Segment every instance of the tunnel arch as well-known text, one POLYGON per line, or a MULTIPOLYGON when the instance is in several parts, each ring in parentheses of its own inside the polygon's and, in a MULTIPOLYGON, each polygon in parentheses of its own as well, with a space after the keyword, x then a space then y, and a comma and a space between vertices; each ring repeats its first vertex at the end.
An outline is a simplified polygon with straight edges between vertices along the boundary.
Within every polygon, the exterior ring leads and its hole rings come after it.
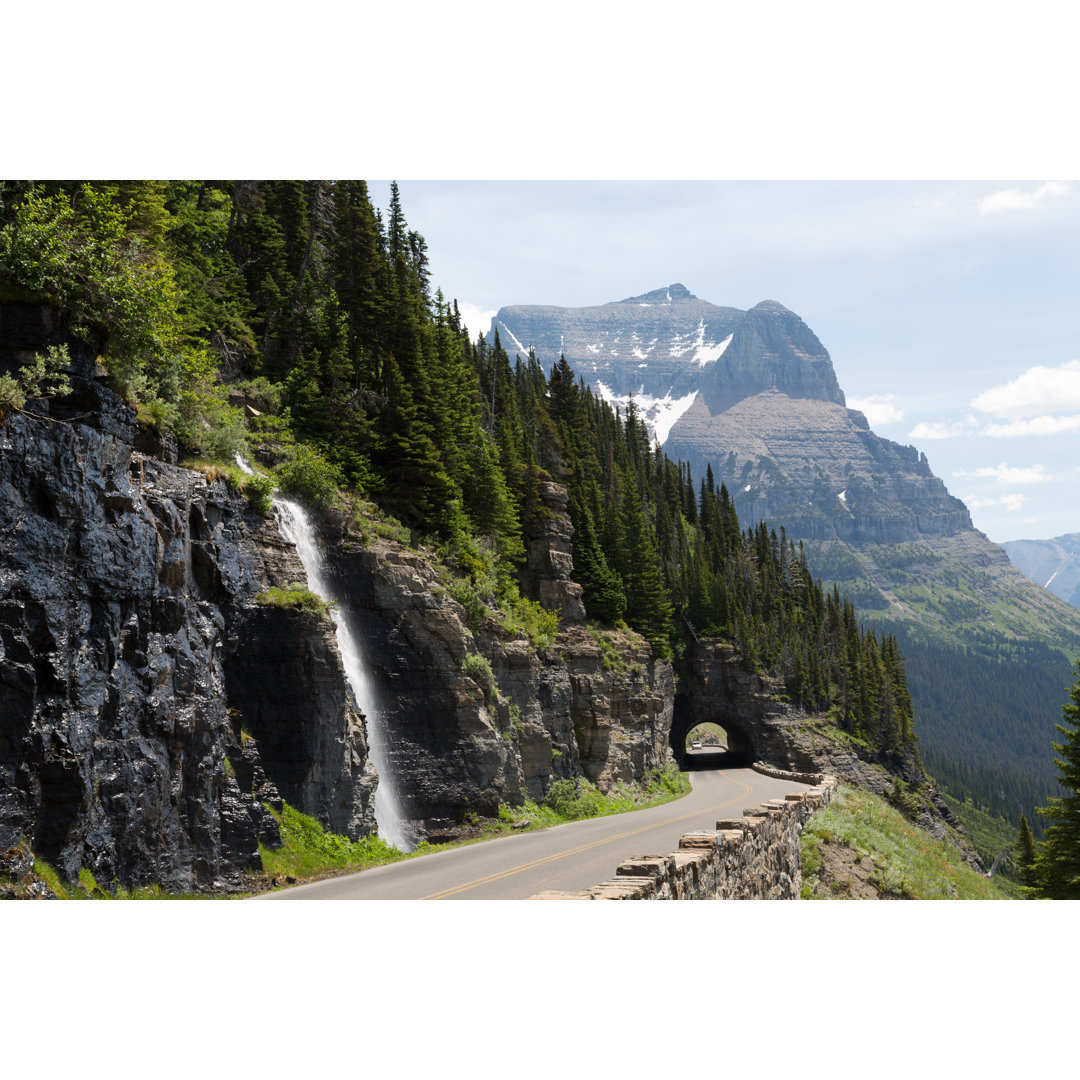
POLYGON ((688 763, 686 744, 689 734, 702 724, 713 724, 723 729, 727 737, 727 760, 729 764, 749 764, 757 757, 751 735, 743 725, 720 709, 710 710, 708 715, 703 715, 693 707, 686 695, 677 692, 675 699, 672 722, 669 737, 669 745, 680 767, 685 768, 688 763))

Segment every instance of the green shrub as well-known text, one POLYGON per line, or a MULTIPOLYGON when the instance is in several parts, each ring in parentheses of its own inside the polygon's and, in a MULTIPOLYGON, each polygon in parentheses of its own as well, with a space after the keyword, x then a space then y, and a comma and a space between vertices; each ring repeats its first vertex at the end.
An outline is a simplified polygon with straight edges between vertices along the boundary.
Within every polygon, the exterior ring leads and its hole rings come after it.
POLYGON ((515 586, 506 601, 507 614, 503 621, 503 630, 525 633, 533 647, 541 651, 549 648, 554 642, 558 632, 559 621, 557 613, 548 610, 539 603, 518 595, 515 586))
POLYGON ((279 469, 279 486, 283 493, 293 495, 306 505, 316 509, 335 510, 339 503, 339 490, 343 481, 340 470, 307 445, 297 444, 293 449, 291 456, 279 469))
POLYGON ((9 411, 23 409, 27 399, 58 396, 70 393, 71 387, 64 369, 72 363, 66 345, 49 347, 44 354, 37 354, 32 362, 21 367, 17 378, 7 373, 0 375, 0 423, 4 420, 9 411))
POLYGON ((247 476, 244 483, 244 492, 250 506, 253 511, 263 517, 269 516, 272 508, 272 496, 275 489, 275 484, 272 477, 260 474, 247 476))
POLYGON ((130 227, 132 212, 114 204, 108 194, 83 184, 76 193, 47 196, 31 190, 17 207, 11 221, 0 232, 0 271, 24 288, 49 297, 62 309, 76 333, 88 327, 108 328, 104 362, 109 371, 124 387, 136 384, 155 387, 175 381, 181 337, 180 296, 172 267, 162 255, 140 241, 130 227))
POLYGON ((589 781, 581 780, 562 779, 553 782, 544 800, 544 804, 565 820, 574 821, 602 815, 605 811, 605 798, 589 781))
POLYGON ((467 626, 474 634, 478 634, 482 628, 489 614, 489 607, 476 585, 471 580, 460 578, 452 578, 449 588, 450 594, 465 609, 465 621, 467 626))
POLYGON ((498 690, 494 674, 490 662, 484 657, 478 654, 467 653, 463 661, 462 666, 463 672, 479 684, 483 690, 486 697, 498 697, 498 690))

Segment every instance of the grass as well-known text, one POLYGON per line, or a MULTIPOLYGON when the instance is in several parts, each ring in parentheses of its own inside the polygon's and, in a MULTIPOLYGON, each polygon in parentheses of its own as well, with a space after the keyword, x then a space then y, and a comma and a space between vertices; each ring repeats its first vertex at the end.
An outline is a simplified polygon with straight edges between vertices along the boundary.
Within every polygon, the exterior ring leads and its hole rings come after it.
POLYGON ((500 805, 500 819, 507 824, 519 827, 523 825, 542 828, 584 819, 628 812, 668 802, 688 794, 691 789, 687 774, 679 772, 676 766, 670 764, 662 771, 655 771, 644 785, 616 785, 605 795, 587 780, 562 779, 554 782, 544 800, 539 804, 529 801, 520 806, 500 805))
POLYGON ((255 602, 261 605, 300 610, 326 617, 330 606, 304 584, 297 582, 290 582, 286 588, 273 587, 254 596, 255 602))
POLYGON ((969 867, 951 845, 934 839, 911 823, 900 812, 881 799, 865 791, 841 785, 828 809, 808 821, 802 839, 803 898, 817 898, 824 889, 828 897, 845 896, 849 882, 820 880, 824 864, 823 846, 826 842, 852 849, 861 874, 883 897, 898 899, 1005 899, 1009 896, 993 881, 983 877, 969 867))
MULTIPOLYGON (((961 823, 968 838, 979 854, 988 871, 1001 852, 1014 846, 1018 837, 1018 827, 967 802, 958 800, 944 794, 945 801, 961 823)), ((1011 851, 1000 862, 993 879, 1000 888, 1014 898, 1022 898, 1017 870, 1010 860, 1011 851)))
POLYGON ((441 844, 420 843, 414 852, 405 853, 374 836, 356 842, 325 831, 317 821, 285 804, 281 815, 273 812, 281 828, 282 845, 278 849, 259 845, 267 885, 307 881, 342 873, 348 873, 484 841, 512 833, 541 829, 589 817, 606 816, 663 804, 690 793, 689 778, 670 764, 665 770, 655 772, 644 785, 617 785, 605 796, 587 781, 557 780, 543 803, 527 802, 520 806, 500 806, 499 819, 474 819, 468 823, 477 834, 463 840, 441 844))
POLYGON ((354 871, 404 859, 407 855, 375 836, 356 841, 326 831, 317 820, 284 803, 281 815, 269 810, 279 823, 282 842, 281 847, 271 848, 259 843, 264 875, 269 879, 308 879, 342 871, 354 871))

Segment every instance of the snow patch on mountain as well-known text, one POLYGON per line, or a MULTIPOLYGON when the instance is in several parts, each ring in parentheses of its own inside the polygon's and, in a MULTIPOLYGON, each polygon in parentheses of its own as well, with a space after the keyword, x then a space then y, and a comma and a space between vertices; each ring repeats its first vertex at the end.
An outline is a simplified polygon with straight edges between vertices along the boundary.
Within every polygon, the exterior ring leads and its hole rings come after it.
POLYGON ((505 322, 500 321, 499 324, 512 340, 516 348, 523 353, 527 353, 527 348, 519 340, 508 327, 505 322))
POLYGON ((639 416, 644 422, 653 438, 662 446, 666 441, 674 425, 691 406, 698 395, 696 390, 680 398, 671 398, 670 390, 662 399, 644 393, 644 385, 641 386, 637 394, 617 395, 599 379, 596 384, 603 400, 625 411, 632 399, 639 416))
POLYGON ((702 367, 719 359, 731 342, 733 335, 729 334, 722 342, 706 341, 707 328, 704 319, 701 319, 694 334, 674 335, 669 348, 670 357, 678 358, 690 352, 689 362, 702 367))
POLYGON ((707 364, 717 361, 727 348, 733 337, 732 333, 718 345, 705 345, 704 340, 704 330, 703 325, 700 332, 701 340, 691 361, 703 367, 707 364))

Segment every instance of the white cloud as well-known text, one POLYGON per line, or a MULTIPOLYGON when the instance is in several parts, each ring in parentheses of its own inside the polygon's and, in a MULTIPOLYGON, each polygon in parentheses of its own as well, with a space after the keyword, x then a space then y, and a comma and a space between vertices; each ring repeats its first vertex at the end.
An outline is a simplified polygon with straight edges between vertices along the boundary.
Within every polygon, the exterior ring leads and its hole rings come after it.
POLYGON ((863 412, 866 416, 871 427, 883 426, 904 421, 904 411, 893 404, 895 395, 891 394, 872 395, 862 398, 847 398, 848 408, 863 412))
POLYGON ((969 416, 962 420, 927 422, 919 422, 907 436, 914 440, 939 440, 943 439, 967 437, 977 432, 977 423, 973 417, 969 416))
POLYGON ((990 497, 975 495, 968 495, 962 500, 971 509, 983 509, 999 507, 1009 512, 1019 512, 1027 498, 1023 493, 1010 493, 995 497, 990 497))
POLYGON ((1051 481, 1053 477, 1047 473, 1041 463, 1028 468, 1012 467, 1002 463, 996 466, 980 467, 972 473, 965 470, 954 471, 953 475, 958 477, 971 476, 979 478, 991 478, 1002 484, 1018 485, 1042 483, 1051 481))
POLYGON ((1029 369, 1013 381, 983 391, 973 399, 972 405, 980 411, 1010 420, 1044 416, 1052 412, 1080 412, 1080 360, 1072 360, 1056 367, 1038 365, 1029 369))
POLYGON ((1071 416, 1057 416, 1047 415, 1021 420, 1016 420, 1003 424, 990 424, 980 433, 989 437, 1004 438, 1053 435, 1080 430, 1080 414, 1071 416))
POLYGON ((1014 210, 1026 211, 1037 208, 1048 199, 1067 195, 1070 190, 1070 183, 1058 181, 1047 181, 1031 191, 1023 191, 1017 188, 1004 189, 977 200, 979 213, 984 215, 1014 210))
POLYGON ((475 339, 478 334, 486 335, 490 329, 492 321, 498 311, 492 310, 485 310, 471 304, 459 302, 458 306, 463 324, 468 328, 470 338, 475 339))

